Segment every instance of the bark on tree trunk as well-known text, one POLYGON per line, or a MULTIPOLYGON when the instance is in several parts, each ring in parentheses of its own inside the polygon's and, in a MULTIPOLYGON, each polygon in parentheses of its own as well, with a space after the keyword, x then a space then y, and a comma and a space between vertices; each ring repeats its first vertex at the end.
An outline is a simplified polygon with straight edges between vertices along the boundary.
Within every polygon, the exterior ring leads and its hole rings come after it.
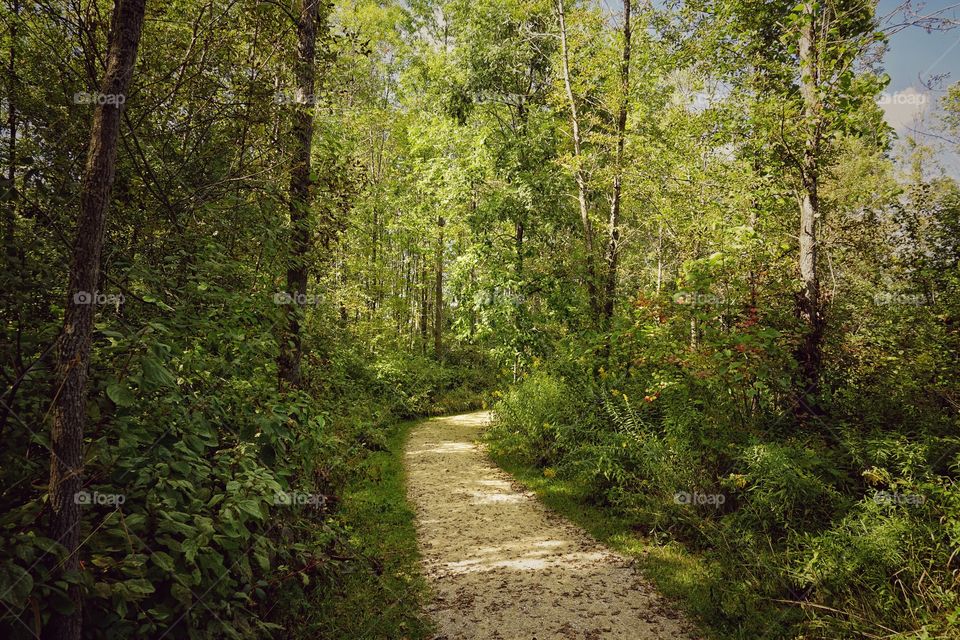
POLYGON ((300 0, 297 26, 298 38, 298 51, 295 65, 296 91, 296 102, 292 128, 294 143, 290 172, 290 201, 289 205, 291 233, 287 273, 287 293, 292 301, 287 307, 287 329, 281 340, 278 364, 279 385, 281 389, 299 388, 302 382, 301 367, 302 351, 301 322, 303 318, 308 277, 307 257, 310 246, 309 214, 311 201, 311 159, 315 97, 315 53, 320 0, 300 0))
MULTIPOLYGON (((100 93, 113 99, 99 101, 94 114, 80 197, 80 210, 70 270, 63 327, 56 347, 55 383, 52 409, 51 456, 49 499, 51 510, 49 536, 63 545, 69 555, 60 566, 63 574, 79 572, 80 515, 76 495, 81 489, 84 417, 87 394, 87 379, 94 314, 93 297, 97 289, 107 213, 114 180, 120 121, 134 67, 144 19, 145 0, 118 0, 113 14, 105 72, 100 93)), ((63 640, 80 638, 82 623, 82 605, 80 589, 75 584, 67 590, 75 609, 69 614, 55 613, 43 633, 44 639, 63 640)))
POLYGON ((657 267, 656 288, 656 292, 659 296, 662 288, 663 276, 663 225, 662 221, 658 223, 658 237, 656 254, 657 256, 657 267))
POLYGON ((560 32, 561 46, 562 72, 571 115, 571 124, 574 149, 575 175, 578 191, 578 200, 585 242, 587 286, 591 310, 595 318, 599 313, 599 308, 595 262, 594 235, 589 214, 587 180, 583 167, 582 144, 579 115, 572 87, 570 70, 564 7, 564 0, 557 0, 557 8, 560 32))
MULTIPOLYGON (((18 266, 18 251, 16 241, 16 220, 18 208, 18 193, 16 187, 17 147, 16 149, 18 127, 17 112, 17 83, 16 70, 17 22, 20 8, 19 0, 13 1, 9 32, 9 52, 7 74, 8 139, 7 143, 8 161, 5 187, 0 188, 0 196, 5 202, 5 224, 4 237, 6 268, 8 273, 13 274, 22 269, 22 258, 18 266)), ((5 402, 0 403, 0 438, 4 432, 22 380, 23 368, 19 348, 12 362, 15 382, 9 388, 5 402)), ((7 305, 11 311, 8 316, 5 312, 3 321, 16 324, 18 337, 23 324, 19 305, 7 305)))
POLYGON ((819 413, 819 409, 803 397, 808 393, 814 397, 819 391, 824 321, 817 266, 818 225, 820 216, 818 164, 821 141, 821 112, 816 34, 819 16, 813 2, 806 2, 803 9, 803 20, 799 44, 800 87, 804 108, 805 132, 806 137, 802 161, 802 191, 800 195, 799 266, 802 287, 798 302, 798 315, 805 325, 805 334, 798 349, 797 357, 802 377, 797 405, 802 413, 819 413))
MULTIPOLYGON (((606 255, 607 270, 604 297, 603 319, 605 327, 609 328, 614 313, 620 238, 619 221, 621 205, 622 181, 622 173, 627 115, 629 104, 629 72, 631 52, 631 0, 623 0, 623 36, 624 40, 620 70, 620 102, 616 128, 616 137, 617 141, 612 195, 608 231, 608 241, 606 255)), ((606 348, 609 348, 609 336, 606 348)))
POLYGON ((16 202, 17 198, 16 185, 16 143, 17 139, 16 76, 16 54, 17 26, 16 22, 19 17, 19 0, 15 0, 12 9, 13 16, 10 25, 10 41, 8 65, 8 155, 7 178, 7 202, 5 226, 5 236, 6 254, 12 268, 17 255, 15 237, 16 202))
POLYGON ((443 265, 444 243, 444 229, 445 221, 443 217, 438 217, 439 236, 437 246, 435 291, 434 324, 434 351, 437 358, 441 357, 442 353, 443 303, 443 265))
POLYGON ((419 286, 421 303, 420 310, 420 319, 419 328, 421 340, 421 350, 426 354, 428 342, 428 303, 427 260, 425 255, 422 259, 422 264, 419 270, 420 276, 419 286))

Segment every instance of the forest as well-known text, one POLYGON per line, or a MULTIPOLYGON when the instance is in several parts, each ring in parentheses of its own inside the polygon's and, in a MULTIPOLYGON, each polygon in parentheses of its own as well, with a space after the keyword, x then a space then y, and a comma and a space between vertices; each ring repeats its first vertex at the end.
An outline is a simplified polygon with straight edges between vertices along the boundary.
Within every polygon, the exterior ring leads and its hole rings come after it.
MULTIPOLYGON (((887 106, 917 96, 893 92, 891 39, 907 32, 960 35, 960 9, 948 2, 836 0, 2 0, 0 32, 0 235, 0 636, 11 639, 146 638, 526 638, 520 631, 440 633, 431 606, 444 583, 423 567, 431 558, 414 462, 444 430, 434 418, 483 410, 483 428, 463 441, 496 472, 630 561, 699 639, 960 639, 960 170, 960 82, 946 74, 922 76, 928 133, 890 125, 887 106)), ((512 536, 495 518, 483 520, 484 535, 512 536)), ((490 613, 461 602, 455 614, 464 620, 490 613)), ((565 638, 641 638, 572 630, 565 638)), ((440 468, 453 483, 468 470, 440 468)))

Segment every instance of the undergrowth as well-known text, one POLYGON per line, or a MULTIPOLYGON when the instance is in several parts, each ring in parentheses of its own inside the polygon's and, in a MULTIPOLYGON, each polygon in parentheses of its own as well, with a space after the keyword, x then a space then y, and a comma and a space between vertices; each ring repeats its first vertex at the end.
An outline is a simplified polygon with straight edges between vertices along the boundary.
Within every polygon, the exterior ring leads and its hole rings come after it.
POLYGON ((494 408, 495 422, 487 436, 493 458, 543 494, 547 502, 618 548, 638 556, 647 574, 717 639, 960 638, 960 595, 957 559, 960 548, 960 493, 955 482, 960 466, 957 444, 944 419, 880 429, 871 425, 873 399, 833 401, 828 418, 803 430, 777 406, 773 395, 762 391, 753 405, 728 394, 722 378, 688 374, 684 365, 595 372, 578 367, 579 361, 560 359, 530 373, 505 393, 494 408))

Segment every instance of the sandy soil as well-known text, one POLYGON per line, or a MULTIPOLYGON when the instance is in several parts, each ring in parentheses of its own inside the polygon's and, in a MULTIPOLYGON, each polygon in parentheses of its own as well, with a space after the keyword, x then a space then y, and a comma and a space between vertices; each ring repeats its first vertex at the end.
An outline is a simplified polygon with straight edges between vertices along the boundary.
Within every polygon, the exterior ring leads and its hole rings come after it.
POLYGON ((635 640, 696 638, 690 629, 630 566, 630 561, 606 549, 568 521, 550 512, 489 461, 476 441, 490 417, 483 412, 426 421, 413 430, 406 447, 409 496, 416 509, 419 547, 434 596, 429 612, 438 625, 437 640, 477 640, 626 639, 635 640))

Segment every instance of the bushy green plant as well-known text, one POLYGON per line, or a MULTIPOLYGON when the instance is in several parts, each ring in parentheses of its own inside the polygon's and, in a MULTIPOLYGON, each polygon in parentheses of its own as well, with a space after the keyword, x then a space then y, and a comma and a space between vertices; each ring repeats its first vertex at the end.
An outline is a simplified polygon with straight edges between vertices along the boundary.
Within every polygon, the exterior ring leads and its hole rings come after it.
POLYGON ((779 536, 787 531, 817 526, 829 519, 841 504, 841 494, 831 483, 838 477, 825 450, 802 445, 798 442, 756 444, 746 447, 739 453, 737 469, 737 484, 743 484, 741 506, 743 518, 751 518, 751 525, 779 536))
MULTIPOLYGON (((85 597, 85 636, 93 638, 155 637, 172 628, 170 637, 269 637, 316 615, 316 601, 328 598, 354 564, 368 562, 351 552, 337 513, 341 493, 370 453, 385 448, 385 424, 405 416, 430 414, 435 398, 452 388, 464 387, 463 402, 474 401, 483 392, 482 364, 440 366, 433 358, 392 348, 370 356, 351 333, 338 326, 330 306, 310 310, 305 362, 310 389, 279 394, 276 387, 276 337, 270 329, 282 316, 268 291, 253 297, 232 292, 208 276, 218 268, 211 266, 186 275, 179 297, 161 304, 148 294, 129 305, 123 318, 105 313, 97 327, 88 416, 84 493, 91 498, 81 509, 83 571, 67 578, 81 584, 85 597)), ((33 619, 42 628, 50 611, 70 609, 64 580, 52 581, 50 569, 62 558, 63 548, 36 532, 45 511, 43 482, 49 463, 41 428, 36 435, 19 425, 7 434, 18 445, 3 449, 2 475, 6 492, 0 523, 0 599, 21 621, 33 619), (29 464, 11 464, 26 451, 29 464), (38 620, 30 610, 44 611, 38 620)), ((49 381, 33 380, 17 406, 18 415, 42 418, 47 404, 35 391, 49 381)), ((5 637, 31 637, 27 628, 10 615, 0 625, 5 637)))
POLYGON ((953 572, 949 568, 958 543, 942 525, 944 521, 956 522, 957 503, 955 486, 942 486, 928 493, 876 493, 866 496, 828 530, 818 534, 806 534, 794 542, 799 552, 795 557, 793 577, 799 587, 808 591, 814 601, 827 602, 847 615, 831 619, 813 611, 816 622, 813 626, 831 630, 835 633, 849 632, 865 620, 882 621, 888 627, 907 629, 928 625, 932 633, 948 613, 954 615, 960 603, 953 572))
POLYGON ((510 389, 494 407, 494 425, 491 430, 492 445, 498 453, 516 457, 525 462, 539 466, 547 466, 559 460, 566 444, 565 434, 579 417, 571 400, 570 390, 563 381, 545 372, 535 372, 510 389))

